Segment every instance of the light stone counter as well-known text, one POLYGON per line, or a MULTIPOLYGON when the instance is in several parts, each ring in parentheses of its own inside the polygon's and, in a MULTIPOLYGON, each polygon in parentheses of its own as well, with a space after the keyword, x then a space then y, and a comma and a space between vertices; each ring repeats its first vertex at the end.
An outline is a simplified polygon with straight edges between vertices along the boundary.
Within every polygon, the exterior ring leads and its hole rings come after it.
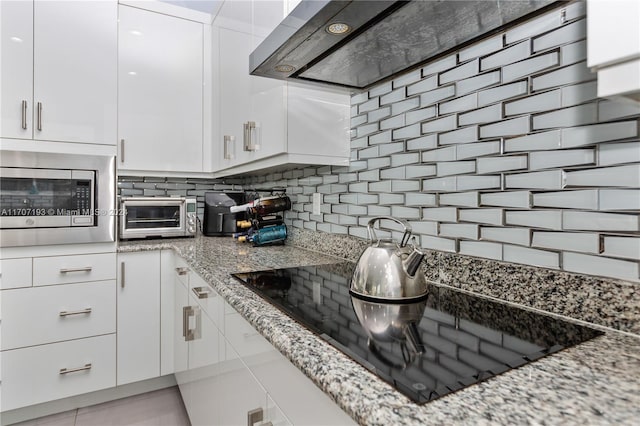
POLYGON ((120 242, 119 252, 165 249, 173 249, 285 356, 311 379, 356 421, 364 425, 465 424, 635 424, 640 418, 640 338, 607 329, 605 335, 464 389, 423 405, 417 405, 342 353, 322 340, 229 276, 233 272, 245 272, 265 269, 331 263, 342 259, 292 246, 258 247, 237 243, 230 238, 215 238, 199 237, 194 239, 178 239, 158 241, 120 242))

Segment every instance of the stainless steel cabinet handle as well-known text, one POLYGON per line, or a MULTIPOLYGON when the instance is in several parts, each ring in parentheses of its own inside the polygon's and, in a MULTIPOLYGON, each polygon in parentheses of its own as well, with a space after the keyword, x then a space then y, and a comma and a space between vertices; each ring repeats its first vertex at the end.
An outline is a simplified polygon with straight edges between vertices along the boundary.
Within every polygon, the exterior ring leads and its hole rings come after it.
POLYGON ((89 363, 87 365, 86 363, 83 367, 71 368, 72 369, 63 368, 59 370, 59 374, 62 375, 91 369, 93 364, 89 363))
POLYGON ((21 104, 21 109, 22 125, 22 129, 26 130, 27 128, 27 101, 25 100, 23 100, 21 104))
POLYGON ((182 319, 183 319, 182 331, 182 335, 185 339, 185 341, 187 341, 188 327, 188 323, 189 311, 191 307, 187 306, 183 306, 183 315, 182 319))
POLYGON ((120 162, 123 163, 124 163, 125 159, 125 148, 124 143, 125 145, 125 139, 121 139, 120 142, 120 162))
POLYGON ((43 103, 39 102, 37 104, 37 129, 38 131, 42 131, 42 104, 43 103))
POLYGON ((261 407, 248 411, 247 424, 247 426, 253 426, 254 424, 263 420, 263 409, 261 407))
POLYGON ((175 269, 178 275, 186 275, 189 271, 190 270, 186 267, 177 267, 175 269))
POLYGON ((235 136, 225 135, 224 136, 224 159, 225 159, 229 160, 234 159, 234 152, 235 136))
POLYGON ((120 271, 121 275, 120 279, 121 283, 121 288, 125 288, 125 279, 126 275, 125 270, 125 262, 121 262, 121 267, 120 271))
POLYGON ((196 307, 189 306, 185 306, 183 309, 183 336, 185 339, 185 341, 190 341, 198 339, 201 337, 201 322, 200 309, 196 307), (189 320, 192 315, 195 321, 195 326, 193 330, 189 326, 189 320))
POLYGON ((92 312, 92 308, 90 307, 85 309, 74 311, 60 311, 59 314, 60 317, 64 317, 68 316, 84 314, 89 314, 92 312))
POLYGON ((194 287, 192 290, 199 299, 205 299, 210 297, 215 296, 215 295, 212 290, 209 289, 205 287, 194 287))
POLYGON ((88 267, 72 268, 68 268, 60 269, 60 272, 61 274, 78 272, 90 272, 92 271, 92 267, 90 266, 86 266, 88 267))

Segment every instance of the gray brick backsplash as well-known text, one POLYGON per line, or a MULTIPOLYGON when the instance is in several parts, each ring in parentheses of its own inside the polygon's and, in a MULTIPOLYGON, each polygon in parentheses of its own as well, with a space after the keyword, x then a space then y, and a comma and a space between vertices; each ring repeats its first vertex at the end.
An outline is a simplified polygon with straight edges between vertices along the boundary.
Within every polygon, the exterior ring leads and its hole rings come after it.
POLYGON ((533 47, 533 51, 537 52, 580 40, 586 37, 586 18, 566 25, 548 33, 532 38, 533 47))
POLYGON ((422 68, 422 75, 427 76, 444 71, 452 68, 457 65, 457 54, 452 54, 440 59, 435 61, 428 64, 422 68))
POLYGON ((598 190, 564 190, 566 191, 554 192, 546 192, 533 194, 533 207, 563 208, 572 209, 570 208, 589 210, 599 210, 599 197, 598 190))
POLYGON ((406 88, 402 87, 391 92, 385 95, 380 96, 380 105, 388 105, 402 100, 406 98, 406 88))
POLYGON ((421 94, 420 97, 420 106, 423 107, 429 106, 441 101, 452 98, 456 95, 456 89, 454 85, 449 85, 421 94))
POLYGON ((486 208, 481 209, 459 209, 459 220, 465 222, 470 222, 500 226, 504 225, 504 209, 486 208))
POLYGON ((626 210, 633 211, 640 211, 640 190, 620 189, 598 189, 599 205, 599 210, 606 211, 626 210))
POLYGON ((547 113, 541 113, 533 116, 533 130, 538 130, 568 126, 577 126, 597 122, 597 105, 593 103, 588 104, 562 109, 547 113))
POLYGON ((500 69, 495 71, 489 72, 455 82, 455 91, 458 96, 473 92, 483 88, 498 84, 501 82, 501 73, 500 69))
POLYGON ((437 170, 437 176, 441 177, 444 176, 473 173, 476 171, 476 164, 474 159, 470 161, 441 162, 436 164, 437 170))
POLYGON ((480 138, 491 138, 507 136, 513 136, 527 134, 530 130, 531 124, 529 116, 525 116, 490 124, 480 126, 480 138))
POLYGON ((463 114, 458 114, 458 122, 460 126, 464 126, 474 124, 479 124, 493 122, 498 121, 502 118, 503 112, 502 105, 500 104, 493 105, 474 110, 463 114))
POLYGON ((531 44, 528 40, 514 45, 481 59, 480 65, 481 71, 484 71, 520 61, 529 57, 531 53, 531 44))
POLYGON ((473 207, 480 207, 480 197, 478 191, 471 191, 473 192, 454 193, 440 194, 439 199, 440 205, 446 206, 473 207))
POLYGON ((598 104, 599 121, 606 121, 615 119, 628 117, 640 114, 640 104, 614 100, 616 101, 603 101, 598 104))
POLYGON ((510 192, 487 193, 483 193, 481 196, 481 205, 486 206, 512 207, 519 208, 523 208, 527 209, 531 207, 531 199, 532 195, 530 191, 508 191, 510 192))
POLYGON ((425 78, 418 82, 407 86, 406 90, 407 96, 410 96, 430 90, 435 89, 438 85, 438 79, 436 75, 425 78))
POLYGON ((562 107, 562 93, 560 89, 550 91, 518 100, 509 102, 505 102, 504 108, 505 112, 505 116, 510 116, 557 109, 562 107))
POLYGON ((411 111, 405 113, 405 121, 407 125, 416 123, 421 122, 427 120, 436 116, 436 106, 431 106, 433 107, 428 107, 417 110, 411 111))
POLYGON ((480 230, 480 236, 481 240, 507 243, 514 244, 521 246, 529 246, 531 242, 531 230, 527 228, 499 227, 494 227, 482 226, 480 230))
POLYGON ((441 133, 438 136, 438 145, 456 144, 474 142, 479 139, 479 126, 470 126, 449 132, 441 133))
MULTIPOLYGON (((391 115, 391 106, 387 106, 381 108, 370 111, 366 114, 366 122, 371 123, 378 121, 382 119, 391 115)), ((353 123, 355 119, 352 119, 352 127, 355 127, 353 123)))
POLYGON ((578 62, 583 61, 587 59, 587 45, 586 40, 582 40, 568 45, 562 46, 560 50, 561 65, 569 65, 578 62))
POLYGON ((582 149, 558 151, 547 151, 533 152, 529 154, 529 168, 533 170, 585 165, 590 165, 595 163, 595 150, 592 148, 588 149, 582 149))
POLYGON ((422 153, 422 161, 425 162, 452 161, 456 161, 456 145, 427 151, 422 153))
POLYGON ((592 73, 586 65, 586 62, 580 62, 573 65, 567 66, 563 68, 532 77, 532 90, 537 91, 559 86, 594 80, 596 79, 596 74, 592 73))
POLYGON ((455 158, 458 160, 462 160, 472 158, 476 158, 488 155, 497 154, 501 152, 501 145, 500 141, 489 141, 485 142, 479 142, 468 144, 461 144, 450 147, 455 149, 455 158))
POLYGON ((392 110, 392 115, 396 115, 420 107, 420 97, 414 97, 392 104, 391 108, 392 110))
MULTIPOLYGON (((559 3, 556 8, 450 53, 443 57, 352 96, 351 123, 351 163, 346 166, 308 167, 254 177, 249 182, 267 187, 277 184, 285 185, 295 204, 286 221, 293 227, 367 238, 366 225, 371 216, 386 215, 408 219, 422 248, 501 261, 640 282, 640 236, 640 106, 614 99, 598 99, 596 75, 586 66, 585 2, 559 3), (312 192, 323 194, 322 215, 312 216, 312 192)), ((120 186, 121 193, 134 190, 174 191, 163 177, 155 181, 135 180, 130 187, 120 186), (151 185, 145 189, 135 184, 151 185)), ((485 363, 490 361, 468 348, 455 362, 485 363)), ((399 228, 380 236, 400 238, 399 228)))
POLYGON ((477 93, 478 97, 478 106, 483 106, 527 94, 528 90, 528 81, 525 80, 515 82, 480 91, 477 93))
POLYGON ((502 34, 498 34, 477 43, 467 48, 463 49, 459 51, 458 56, 460 62, 464 62, 470 59, 477 58, 491 53, 501 49, 503 46, 503 38, 502 34))
POLYGON ((420 122, 412 125, 393 130, 392 133, 392 139, 394 140, 411 138, 415 138, 421 136, 421 129, 420 122))

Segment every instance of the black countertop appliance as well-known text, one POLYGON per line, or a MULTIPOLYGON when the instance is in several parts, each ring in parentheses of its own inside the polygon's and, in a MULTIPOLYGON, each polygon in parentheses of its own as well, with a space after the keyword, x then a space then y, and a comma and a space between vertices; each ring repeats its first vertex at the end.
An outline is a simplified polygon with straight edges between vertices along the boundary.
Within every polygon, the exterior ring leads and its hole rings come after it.
POLYGON ((227 191, 223 192, 205 192, 204 214, 203 227, 203 234, 207 236, 230 236, 237 232, 237 220, 245 220, 247 216, 245 212, 233 213, 230 212, 230 207, 244 204, 249 201, 246 193, 242 191, 227 191))

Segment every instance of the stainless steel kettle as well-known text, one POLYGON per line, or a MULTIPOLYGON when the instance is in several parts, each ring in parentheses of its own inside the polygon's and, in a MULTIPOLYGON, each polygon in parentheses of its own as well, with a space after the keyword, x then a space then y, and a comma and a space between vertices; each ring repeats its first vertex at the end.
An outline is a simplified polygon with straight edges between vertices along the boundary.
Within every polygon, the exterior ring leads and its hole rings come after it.
POLYGON ((427 293, 427 283, 425 277, 419 270, 424 254, 412 245, 407 246, 412 230, 408 222, 390 217, 382 216, 372 218, 367 225, 368 233, 371 243, 362 253, 353 272, 350 288, 352 294, 382 301, 411 301, 425 297, 427 293), (403 226, 404 232, 402 239, 399 244, 390 239, 377 239, 373 226, 376 222, 383 219, 393 220, 403 226))

